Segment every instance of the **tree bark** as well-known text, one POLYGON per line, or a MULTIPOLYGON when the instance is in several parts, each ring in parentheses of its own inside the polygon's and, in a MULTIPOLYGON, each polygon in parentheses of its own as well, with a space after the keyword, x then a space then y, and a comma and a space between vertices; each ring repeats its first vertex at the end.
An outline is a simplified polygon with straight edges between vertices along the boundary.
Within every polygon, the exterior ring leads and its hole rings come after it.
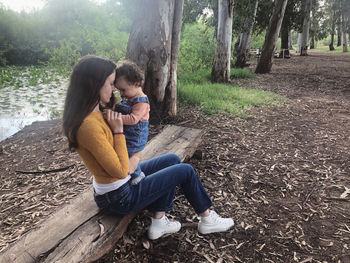
POLYGON ((232 26, 233 10, 234 0, 218 0, 218 23, 217 38, 216 49, 213 64, 211 75, 211 82, 229 82, 230 78, 230 63, 231 55, 232 33, 232 26))
POLYGON ((176 78, 182 16, 184 0, 139 0, 137 13, 136 14, 137 19, 133 22, 127 48, 126 58, 135 62, 144 70, 145 74, 144 92, 148 95, 151 106, 151 110, 152 122, 160 122, 163 118, 175 116, 177 112, 176 103, 176 78))
POLYGON ((170 85, 167 86, 166 93, 170 95, 165 98, 164 112, 166 116, 175 116, 177 112, 177 75, 178 57, 180 46, 180 40, 182 24, 182 19, 184 3, 184 0, 177 0, 175 3, 174 11, 173 28, 172 37, 171 60, 170 81, 170 85))
POLYGON ((293 42, 292 35, 292 31, 291 29, 288 33, 288 48, 289 50, 293 50, 293 42))
POLYGON ((347 19, 345 15, 344 14, 344 0, 342 1, 341 12, 341 24, 342 28, 343 44, 343 52, 348 52, 347 34, 347 19))
MULTIPOLYGON (((342 21, 338 21, 337 28, 337 47, 341 46, 342 42, 342 33, 341 26, 341 22, 342 21)), ((338 19, 340 20, 340 18, 338 19)))
POLYGON ((290 57, 289 48, 289 31, 290 33, 288 26, 284 23, 282 23, 281 30, 281 50, 279 54, 279 57, 282 58, 288 58, 290 57))
POLYGON ((336 14, 334 10, 332 18, 331 31, 331 44, 330 42, 329 47, 330 51, 331 51, 335 50, 334 45, 334 40, 335 30, 336 14))
POLYGON ((272 60, 276 46, 276 44, 281 27, 282 22, 284 15, 287 3, 288 0, 276 0, 274 10, 270 20, 262 50, 261 56, 258 63, 257 67, 255 71, 257 73, 267 73, 271 71, 272 64, 272 60))
POLYGON ((331 36, 331 41, 329 45, 329 47, 330 51, 331 51, 335 50, 334 45, 334 33, 332 33, 331 36))
POLYGON ((302 33, 298 33, 297 46, 296 52, 299 53, 300 53, 301 49, 301 45, 302 33))
POLYGON ((311 36, 310 45, 310 49, 314 49, 315 47, 315 39, 313 35, 311 36))
POLYGON ((304 0, 305 2, 305 6, 304 15, 302 32, 301 45, 300 55, 302 56, 306 56, 307 55, 308 41, 309 36, 310 18, 310 14, 311 10, 312 0, 304 0))
POLYGON ((236 55, 237 59, 236 57, 235 67, 242 68, 246 66, 246 62, 249 55, 251 44, 251 35, 252 37, 254 23, 258 7, 258 0, 256 0, 254 6, 252 6, 253 10, 252 15, 253 16, 249 18, 247 23, 246 28, 249 28, 249 31, 240 33, 239 42, 239 43, 235 51, 236 55))

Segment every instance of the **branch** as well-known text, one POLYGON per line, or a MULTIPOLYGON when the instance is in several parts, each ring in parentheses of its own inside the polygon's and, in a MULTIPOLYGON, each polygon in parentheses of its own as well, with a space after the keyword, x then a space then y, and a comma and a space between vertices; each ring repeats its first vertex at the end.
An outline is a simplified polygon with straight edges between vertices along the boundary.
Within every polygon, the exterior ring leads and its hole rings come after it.
POLYGON ((36 171, 28 171, 16 170, 14 171, 18 173, 29 174, 39 174, 48 173, 64 171, 69 169, 75 166, 75 164, 74 164, 64 167, 52 169, 36 171))

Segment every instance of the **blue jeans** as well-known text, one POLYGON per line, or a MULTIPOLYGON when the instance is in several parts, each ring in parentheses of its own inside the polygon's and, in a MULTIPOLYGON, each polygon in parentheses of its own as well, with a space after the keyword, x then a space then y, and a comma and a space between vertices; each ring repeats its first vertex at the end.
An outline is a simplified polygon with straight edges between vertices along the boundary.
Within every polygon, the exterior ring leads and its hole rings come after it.
POLYGON ((154 212, 170 211, 172 209, 176 186, 179 186, 186 198, 194 209, 197 214, 203 213, 207 209, 212 206, 211 200, 191 165, 182 163, 177 155, 173 154, 168 154, 140 163, 141 169, 147 176, 136 185, 132 185, 128 182, 115 190, 102 195, 94 195, 95 201, 99 208, 108 214, 119 215, 127 214, 145 209, 154 212))

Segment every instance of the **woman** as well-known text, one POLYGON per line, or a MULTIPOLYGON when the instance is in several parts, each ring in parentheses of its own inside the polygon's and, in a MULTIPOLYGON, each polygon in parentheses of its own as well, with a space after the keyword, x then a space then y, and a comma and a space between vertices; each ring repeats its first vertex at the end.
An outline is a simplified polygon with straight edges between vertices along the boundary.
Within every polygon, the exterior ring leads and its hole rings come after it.
POLYGON ((139 162, 139 157, 134 155, 129 160, 123 129, 121 114, 108 109, 101 112, 101 105, 110 105, 114 100, 115 82, 116 66, 112 61, 94 56, 85 56, 75 65, 71 76, 64 108, 63 125, 64 132, 68 139, 70 150, 76 150, 93 176, 94 197, 99 208, 110 214, 122 215, 141 210, 146 209, 153 213, 151 225, 148 230, 148 237, 155 240, 165 234, 179 232, 181 225, 178 221, 169 221, 164 213, 172 209, 173 202, 176 186, 180 187, 189 202, 200 217, 200 221, 198 225, 198 231, 203 234, 226 231, 234 225, 232 218, 222 218, 209 208, 212 203, 191 165, 180 163, 179 157, 171 153, 140 163, 141 169, 146 176, 138 185, 130 185, 130 176, 135 170, 139 162))

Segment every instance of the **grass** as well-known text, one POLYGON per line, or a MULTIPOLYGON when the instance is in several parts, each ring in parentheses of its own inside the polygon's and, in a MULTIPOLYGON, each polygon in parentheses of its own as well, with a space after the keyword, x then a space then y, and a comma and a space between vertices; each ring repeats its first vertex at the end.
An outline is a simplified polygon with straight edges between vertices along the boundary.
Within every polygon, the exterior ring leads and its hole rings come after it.
MULTIPOLYGON (((320 51, 330 53, 335 53, 350 54, 350 45, 348 48, 349 52, 347 53, 343 53, 343 51, 342 46, 337 47, 336 45, 334 46, 335 50, 331 51, 329 50, 329 46, 325 45, 319 45, 314 49, 308 49, 308 51, 320 51)), ((297 46, 295 45, 293 45, 294 52, 296 50, 297 46)))
MULTIPOLYGON (((205 114, 225 114, 245 117, 246 115, 245 111, 253 106, 262 105, 269 105, 273 106, 281 104, 284 100, 281 96, 273 93, 255 89, 248 89, 235 86, 228 84, 219 84, 210 82, 208 76, 208 72, 203 71, 199 72, 193 72, 181 75, 178 82, 178 97, 181 105, 188 106, 195 106, 200 108, 205 114)), ((250 78, 254 76, 254 74, 245 69, 241 70, 234 69, 230 74, 236 78, 250 78)))
POLYGON ((337 53, 350 54, 350 47, 348 47, 349 52, 345 53, 343 53, 343 49, 342 46, 337 47, 336 45, 334 46, 335 50, 331 51, 329 50, 329 46, 317 46, 317 48, 312 50, 327 52, 330 53, 337 53))
POLYGON ((253 78, 255 76, 252 72, 245 68, 233 68, 235 69, 231 69, 231 74, 230 72, 231 79, 238 79, 253 78))

